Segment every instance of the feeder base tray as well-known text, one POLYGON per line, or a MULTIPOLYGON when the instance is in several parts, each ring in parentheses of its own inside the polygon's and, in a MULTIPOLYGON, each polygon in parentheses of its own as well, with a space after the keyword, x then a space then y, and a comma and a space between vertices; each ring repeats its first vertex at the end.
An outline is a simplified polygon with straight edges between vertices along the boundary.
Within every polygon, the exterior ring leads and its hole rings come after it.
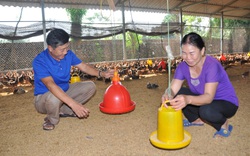
POLYGON ((151 143, 155 146, 159 148, 166 149, 178 149, 183 148, 190 144, 191 140, 191 134, 184 130, 184 138, 183 140, 179 142, 175 142, 171 141, 165 142, 160 141, 157 137, 157 131, 154 131, 152 134, 151 132, 150 139, 151 143))
POLYGON ((125 107, 120 108, 116 107, 118 108, 113 107, 115 108, 109 107, 105 107, 103 103, 103 102, 99 104, 99 107, 102 112, 109 114, 121 114, 130 112, 134 110, 135 108, 136 103, 133 101, 131 101, 131 105, 127 107, 123 108, 125 107))

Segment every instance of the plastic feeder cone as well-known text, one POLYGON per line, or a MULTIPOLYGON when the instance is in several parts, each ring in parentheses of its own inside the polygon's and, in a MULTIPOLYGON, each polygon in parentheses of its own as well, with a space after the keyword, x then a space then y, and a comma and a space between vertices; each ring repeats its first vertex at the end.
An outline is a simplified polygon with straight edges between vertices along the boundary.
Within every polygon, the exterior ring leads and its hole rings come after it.
POLYGON ((151 132, 150 139, 151 143, 155 146, 159 148, 166 149, 179 149, 185 147, 190 144, 191 140, 191 134, 184 130, 183 123, 182 112, 181 110, 177 111, 175 111, 171 106, 165 107, 163 106, 158 109, 158 129, 152 133, 151 132))
POLYGON ((120 83, 120 80, 117 72, 115 72, 111 85, 106 89, 104 96, 103 102, 99 104, 99 107, 102 112, 110 114, 121 114, 129 112, 135 109, 135 102, 131 101, 130 95, 126 88, 120 83))
POLYGON ((70 81, 71 85, 72 84, 76 82, 80 82, 81 80, 80 81, 80 76, 77 74, 72 74, 70 81))

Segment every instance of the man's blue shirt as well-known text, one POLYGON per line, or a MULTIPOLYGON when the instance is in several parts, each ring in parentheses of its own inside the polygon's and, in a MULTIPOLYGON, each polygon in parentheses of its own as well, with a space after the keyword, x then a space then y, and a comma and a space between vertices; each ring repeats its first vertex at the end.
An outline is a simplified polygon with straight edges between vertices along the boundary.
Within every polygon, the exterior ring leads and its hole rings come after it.
POLYGON ((35 84, 34 95, 36 95, 43 94, 49 91, 47 87, 45 86, 41 80, 41 79, 46 77, 51 76, 55 82, 62 90, 67 91, 69 87, 69 85, 71 66, 79 65, 82 61, 70 50, 69 50, 63 59, 59 61, 55 60, 49 53, 48 49, 45 49, 45 50, 38 54, 34 59, 32 63, 33 68, 34 72, 34 86, 35 84))

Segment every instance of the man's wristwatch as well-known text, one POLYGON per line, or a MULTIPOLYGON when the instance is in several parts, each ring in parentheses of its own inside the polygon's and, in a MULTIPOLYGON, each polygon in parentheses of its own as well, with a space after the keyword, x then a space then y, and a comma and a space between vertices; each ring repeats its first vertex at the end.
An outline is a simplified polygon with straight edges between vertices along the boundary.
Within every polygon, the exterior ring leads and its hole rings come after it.
POLYGON ((98 74, 98 78, 101 78, 102 77, 101 74, 102 71, 99 70, 98 74))

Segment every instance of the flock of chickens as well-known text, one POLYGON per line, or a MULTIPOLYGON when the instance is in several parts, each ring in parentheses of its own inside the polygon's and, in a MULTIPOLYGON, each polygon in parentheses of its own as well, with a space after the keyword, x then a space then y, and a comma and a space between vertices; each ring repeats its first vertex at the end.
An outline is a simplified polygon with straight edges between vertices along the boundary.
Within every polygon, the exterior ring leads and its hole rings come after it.
MULTIPOLYGON (((116 62, 102 63, 90 64, 99 70, 104 71, 111 69, 116 69, 119 75, 121 81, 126 81, 140 79, 144 77, 145 75, 149 74, 164 73, 168 73, 168 63, 167 59, 160 58, 162 59, 152 59, 144 60, 126 61, 116 62)), ((33 88, 34 82, 34 74, 32 70, 27 70, 19 72, 15 71, 9 71, 4 73, 0 73, 0 88, 9 88, 10 92, 18 94, 26 92, 21 86, 32 86, 33 88)), ((217 55, 213 56, 219 60, 226 70, 236 64, 242 65, 250 62, 250 54, 243 53, 241 54, 237 54, 217 55)), ((99 78, 87 74, 82 72, 73 66, 71 70, 71 75, 76 74, 80 77, 81 80, 103 81, 106 83, 110 83, 112 79, 107 79, 99 78)), ((182 60, 180 57, 171 60, 171 72, 174 72, 177 66, 182 60)), ((158 87, 158 85, 149 83, 145 86, 149 89, 153 89, 158 87)), ((249 70, 241 74, 243 79, 249 77, 249 70)))
POLYGON ((17 93, 18 94, 25 93, 25 90, 21 87, 18 86, 33 86, 34 84, 34 74, 32 70, 26 70, 28 71, 23 71, 19 72, 15 71, 9 71, 4 74, 5 73, 0 73, 0 88, 8 88, 9 90, 9 92, 17 93))
MULTIPOLYGON (((224 67, 225 70, 227 70, 227 69, 232 67, 236 64, 242 65, 241 66, 245 64, 249 64, 250 62, 250 52, 247 53, 239 54, 235 53, 237 54, 230 54, 226 55, 222 54, 215 57, 221 62, 221 63, 224 67)), ((249 76, 250 69, 248 70, 243 73, 242 73, 241 77, 244 79, 248 78, 249 76)))
MULTIPOLYGON (((119 76, 122 81, 141 79, 144 75, 150 74, 154 74, 160 72, 166 72, 167 70, 167 62, 163 59, 155 59, 154 62, 151 58, 147 60, 131 61, 116 62, 105 63, 101 63, 93 64, 94 68, 95 68, 101 71, 106 71, 109 69, 114 69, 118 72, 119 76)), ((73 67, 71 73, 79 75, 81 79, 85 80, 88 79, 99 80, 103 80, 104 82, 108 82, 112 81, 109 79, 105 79, 99 78, 83 73, 76 68, 73 67)), ((172 60, 172 62, 171 66, 172 66, 171 70, 174 70, 178 61, 177 60, 172 60)), ((179 62, 181 61, 180 59, 179 62)))

